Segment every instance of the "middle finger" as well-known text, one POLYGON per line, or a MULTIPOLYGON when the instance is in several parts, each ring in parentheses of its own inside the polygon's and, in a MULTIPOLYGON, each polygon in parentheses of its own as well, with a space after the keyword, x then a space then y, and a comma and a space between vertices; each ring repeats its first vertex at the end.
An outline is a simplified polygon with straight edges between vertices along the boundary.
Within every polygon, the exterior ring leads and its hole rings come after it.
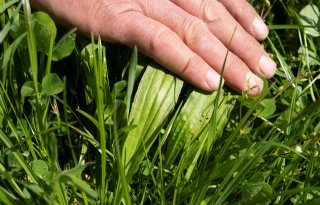
MULTIPOLYGON (((201 19, 190 14, 171 2, 166 0, 161 1, 147 0, 143 1, 145 15, 158 21, 164 24, 177 33, 187 46, 205 60, 212 68, 219 72, 221 71, 226 54, 228 50, 224 44, 210 31, 208 27, 201 19)), ((253 74, 246 64, 234 54, 230 52, 225 67, 224 77, 226 84, 238 91, 245 91, 249 90, 249 95, 257 95, 261 90, 263 86, 262 80, 253 74)))
MULTIPOLYGON (((187 11, 189 13, 201 19, 207 24, 209 29, 224 45, 228 45, 228 44, 232 38, 232 43, 230 47, 231 51, 245 62, 252 71, 259 75, 269 78, 273 76, 276 70, 276 65, 262 48, 258 41, 243 28, 233 17, 228 11, 223 4, 216 0, 195 0, 191 1, 181 0, 172 0, 175 4, 187 11), (234 36, 232 36, 235 28, 237 28, 234 36)), ((232 1, 236 2, 233 4, 235 4, 240 0, 227 0, 230 5, 232 1)), ((248 18, 251 17, 248 13, 248 18)))

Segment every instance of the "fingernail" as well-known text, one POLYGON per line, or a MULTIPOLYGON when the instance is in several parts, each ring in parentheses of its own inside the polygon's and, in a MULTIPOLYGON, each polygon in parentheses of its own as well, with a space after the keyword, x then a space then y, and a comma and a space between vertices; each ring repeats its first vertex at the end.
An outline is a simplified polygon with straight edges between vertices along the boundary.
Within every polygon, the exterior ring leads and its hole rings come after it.
POLYGON ((262 55, 259 61, 259 62, 258 66, 262 74, 268 79, 272 77, 275 74, 276 70, 276 64, 270 57, 266 55, 262 55))
MULTIPOLYGON (((212 91, 217 90, 218 90, 219 86, 220 76, 219 74, 210 69, 211 70, 208 70, 206 78, 207 78, 206 81, 207 79, 207 84, 212 91)), ((222 86, 224 82, 224 81, 223 79, 222 86)))
POLYGON ((261 39, 262 39, 266 38, 269 32, 268 27, 266 25, 260 18, 256 17, 255 18, 253 22, 253 30, 256 38, 261 39))
POLYGON ((247 84, 247 91, 250 97, 251 96, 255 96, 259 94, 262 91, 263 87, 263 82, 260 78, 253 74, 254 73, 248 72, 246 76, 247 84))

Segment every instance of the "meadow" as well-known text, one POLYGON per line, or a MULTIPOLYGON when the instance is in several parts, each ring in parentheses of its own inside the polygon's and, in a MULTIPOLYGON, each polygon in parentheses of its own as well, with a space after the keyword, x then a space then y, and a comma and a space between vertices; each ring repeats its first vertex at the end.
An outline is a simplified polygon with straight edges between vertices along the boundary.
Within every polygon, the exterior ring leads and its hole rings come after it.
POLYGON ((245 93, 237 93, 226 87, 221 87, 217 92, 207 93, 197 90, 138 52, 136 48, 102 42, 99 38, 80 36, 75 29, 66 29, 57 24, 45 13, 32 10, 27 0, 0 0, 0 204, 12 205, 19 204, 140 204, 237 205, 270 204, 283 205, 290 204, 315 205, 320 204, 320 48, 320 0, 249 0, 264 18, 270 28, 270 36, 261 44, 277 63, 278 69, 274 78, 265 81, 264 91, 257 97, 251 98, 245 93))

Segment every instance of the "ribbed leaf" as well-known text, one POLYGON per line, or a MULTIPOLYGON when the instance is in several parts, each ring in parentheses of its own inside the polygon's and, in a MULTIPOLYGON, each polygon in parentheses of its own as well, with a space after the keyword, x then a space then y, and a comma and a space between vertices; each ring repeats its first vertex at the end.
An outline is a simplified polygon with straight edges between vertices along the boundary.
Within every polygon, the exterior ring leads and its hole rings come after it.
MULTIPOLYGON (((201 134, 208 125, 213 112, 214 107, 214 103, 216 96, 216 92, 212 94, 205 94, 197 91, 193 91, 188 98, 174 124, 166 153, 166 159, 165 166, 167 167, 171 165, 174 161, 181 150, 185 145, 185 148, 192 146, 194 148, 188 150, 193 150, 193 157, 199 149, 197 149, 202 144, 201 140, 205 140, 208 130, 205 130, 206 134, 202 135, 201 134), (200 135, 204 137, 204 139, 199 139, 200 135)), ((223 101, 220 105, 217 111, 217 136, 221 133, 228 119, 229 114, 233 107, 233 103, 230 104, 229 102, 223 101)))
POLYGON ((305 28, 305 32, 310 35, 314 37, 318 37, 320 36, 319 21, 320 17, 320 13, 318 8, 319 7, 313 4, 310 4, 306 6, 300 11, 300 19, 303 26, 310 26, 312 27, 305 28))
POLYGON ((138 168, 142 160, 152 144, 157 137, 160 129, 167 120, 169 114, 170 114, 174 107, 181 90, 183 82, 177 79, 162 69, 158 69, 148 66, 141 80, 136 94, 133 103, 129 119, 129 124, 138 126, 129 132, 124 145, 123 152, 123 158, 126 169, 127 177, 129 181, 138 168))
POLYGON ((223 132, 224 128, 228 121, 230 116, 231 111, 232 111, 234 106, 235 100, 227 100, 227 97, 223 97, 222 96, 220 100, 224 99, 223 100, 217 110, 213 110, 213 105, 210 105, 210 112, 217 112, 216 130, 215 139, 212 139, 213 136, 211 136, 209 131, 209 127, 212 126, 210 121, 204 125, 200 125, 202 126, 206 126, 204 131, 200 132, 200 136, 197 136, 194 140, 193 138, 192 144, 188 145, 185 145, 185 159, 180 168, 183 169, 188 166, 188 170, 185 176, 185 179, 189 179, 195 168, 199 159, 201 153, 202 155, 206 150, 206 146, 213 147, 217 137, 220 137, 221 133, 223 132), (213 144, 209 144, 210 141, 213 144))

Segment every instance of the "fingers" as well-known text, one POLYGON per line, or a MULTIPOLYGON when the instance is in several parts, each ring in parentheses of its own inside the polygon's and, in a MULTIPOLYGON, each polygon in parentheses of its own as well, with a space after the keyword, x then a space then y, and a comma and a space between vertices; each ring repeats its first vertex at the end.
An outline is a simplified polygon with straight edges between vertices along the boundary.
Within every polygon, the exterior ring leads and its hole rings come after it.
POLYGON ((209 0, 206 9, 200 10, 201 13, 210 30, 227 46, 231 40, 230 50, 236 55, 245 62, 250 69, 257 75, 262 76, 266 78, 271 78, 275 74, 276 70, 276 65, 268 55, 263 49, 256 39, 245 30, 232 16, 228 14, 223 5, 217 2, 213 4, 213 1, 209 0), (226 14, 218 20, 212 21, 211 15, 210 13, 214 10, 225 10, 226 14))
POLYGON ((264 23, 260 16, 259 16, 251 5, 245 0, 237 0, 233 1, 229 0, 219 0, 226 8, 232 15, 243 27, 245 29, 258 40, 262 40, 266 38, 269 32, 267 27, 264 23))
MULTIPOLYGON (((253 36, 246 32, 246 31, 230 14, 222 4, 214 0, 210 0, 198 1, 186 3, 179 0, 173 0, 177 3, 185 10, 202 19, 207 25, 211 31, 224 45, 228 45, 230 41, 232 41, 230 49, 237 56, 242 59, 253 72, 266 78, 271 78, 274 74, 276 70, 276 66, 275 64, 264 51, 261 46, 256 40, 253 36), (235 35, 233 36, 234 31, 235 31, 235 35)), ((250 15, 248 15, 248 19, 257 13, 253 10, 250 15)), ((227 0, 230 2, 237 2, 236 5, 239 4, 240 0, 234 1, 227 0)), ((245 1, 247 8, 253 8, 245 1)), ((246 17, 247 15, 242 15, 246 17)))
POLYGON ((126 26, 127 38, 125 43, 138 46, 139 50, 156 60, 159 63, 163 65, 173 72, 180 76, 187 81, 199 88, 208 91, 218 90, 220 75, 215 71, 200 57, 189 49, 175 33, 167 27, 160 23, 139 13, 134 13, 126 17, 130 18, 130 23, 126 26))
MULTIPOLYGON (((125 1, 113 0, 107 0, 96 1, 92 5, 90 0, 82 0, 80 6, 74 6, 80 15, 74 16, 62 9, 63 5, 55 4, 61 9, 54 9, 50 8, 57 18, 66 23, 78 27, 81 32, 86 33, 92 32, 106 40, 111 40, 129 45, 137 45, 140 51, 153 58, 158 62, 190 83, 201 89, 209 91, 217 90, 220 78, 218 72, 221 72, 224 59, 228 50, 225 45, 229 42, 235 26, 239 27, 240 32, 235 36, 231 47, 232 51, 228 57, 225 69, 224 78, 229 86, 238 91, 249 91, 248 95, 257 95, 262 89, 262 80, 252 73, 251 70, 259 74, 264 74, 259 66, 261 59, 267 64, 268 58, 261 58, 264 52, 254 39, 240 26, 221 3, 215 0, 173 0, 175 4, 167 0, 156 1, 152 0, 129 0, 125 1), (198 8, 203 8, 203 4, 213 5, 212 8, 222 8, 215 11, 214 15, 215 19, 211 22, 207 18, 202 18, 204 13, 198 8), (82 15, 84 12, 89 12, 85 19, 82 15), (217 25, 221 26, 220 31, 217 25), (221 24, 215 23, 220 21, 221 24)), ((241 0, 233 0, 236 2, 241 0)))
MULTIPOLYGON (((147 4, 151 8, 158 8, 154 10, 146 8, 144 13, 152 18, 164 24, 176 33, 193 52, 197 54, 214 69, 219 72, 220 72, 223 65, 223 62, 227 52, 227 49, 223 43, 209 30, 207 25, 200 19, 191 15, 179 7, 169 1, 155 1, 149 0, 147 4)), ((244 91, 255 86, 255 89, 250 89, 249 95, 257 95, 262 88, 262 80, 255 76, 244 62, 236 55, 230 52, 225 68, 224 78, 229 86, 238 91, 244 91), (252 80, 248 80, 249 77, 252 80)), ((257 42, 244 31, 243 31, 250 40, 255 43, 256 49, 251 52, 251 56, 247 54, 247 50, 243 49, 242 55, 252 62, 254 61, 246 56, 251 57, 257 55, 260 57, 263 50, 257 42)), ((234 28, 228 27, 230 31, 230 38, 224 38, 226 45, 230 39, 234 28)), ((243 42, 233 46, 235 51, 243 46, 243 42)), ((232 23, 236 24, 234 19, 232 23)), ((221 35, 225 35, 225 31, 221 35)), ((243 35, 239 34, 240 38, 243 35)), ((185 2, 183 5, 187 5, 185 2)), ((218 25, 224 27, 224 25, 218 25)), ((254 67, 257 67, 256 63, 254 67)))

